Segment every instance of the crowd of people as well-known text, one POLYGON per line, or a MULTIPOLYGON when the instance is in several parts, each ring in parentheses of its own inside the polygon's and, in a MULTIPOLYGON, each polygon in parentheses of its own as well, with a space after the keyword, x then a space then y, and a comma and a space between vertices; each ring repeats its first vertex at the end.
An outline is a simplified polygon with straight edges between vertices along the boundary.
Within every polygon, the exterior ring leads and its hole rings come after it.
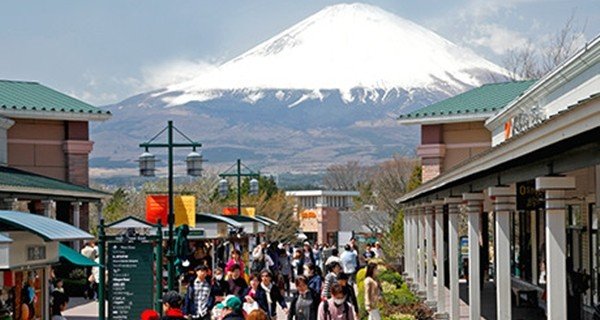
MULTIPOLYGON (((262 242, 249 253, 252 262, 245 264, 238 248, 231 251, 228 261, 220 263, 213 270, 208 263, 195 264, 193 268, 182 281, 185 290, 167 292, 163 297, 163 319, 222 319, 226 320, 249 319, 273 320, 277 318, 280 311, 289 320, 356 320, 360 310, 356 290, 356 274, 361 266, 366 266, 365 295, 365 307, 370 319, 376 320, 381 319, 376 306, 379 298, 379 287, 376 278, 376 264, 368 262, 373 258, 384 258, 380 244, 368 245, 360 251, 355 239, 351 239, 349 243, 340 250, 332 246, 312 245, 306 241, 300 248, 295 248, 288 244, 262 242)), ((142 319, 160 319, 158 313, 148 310, 142 315, 142 319)))

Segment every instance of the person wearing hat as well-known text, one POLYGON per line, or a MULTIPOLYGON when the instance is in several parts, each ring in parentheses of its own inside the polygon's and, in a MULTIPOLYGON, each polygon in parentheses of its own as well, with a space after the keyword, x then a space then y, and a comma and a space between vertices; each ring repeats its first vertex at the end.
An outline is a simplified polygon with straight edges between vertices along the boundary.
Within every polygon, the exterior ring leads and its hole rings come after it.
POLYGON ((244 317, 242 313, 242 302, 237 296, 233 295, 228 295, 221 303, 217 304, 216 309, 220 310, 220 315, 219 320, 244 320, 244 317))
POLYGON ((140 320, 160 320, 160 316, 159 313, 152 309, 147 309, 143 311, 140 316, 140 320))
POLYGON ((211 317, 210 312, 214 304, 213 287, 208 277, 209 270, 206 265, 202 264, 195 267, 196 277, 188 286, 185 297, 184 312, 190 319, 195 319, 210 320, 211 317))
POLYGON ((162 298, 164 315, 161 320, 177 320, 186 319, 182 310, 181 311, 182 300, 181 296, 175 291, 170 291, 165 293, 162 298))

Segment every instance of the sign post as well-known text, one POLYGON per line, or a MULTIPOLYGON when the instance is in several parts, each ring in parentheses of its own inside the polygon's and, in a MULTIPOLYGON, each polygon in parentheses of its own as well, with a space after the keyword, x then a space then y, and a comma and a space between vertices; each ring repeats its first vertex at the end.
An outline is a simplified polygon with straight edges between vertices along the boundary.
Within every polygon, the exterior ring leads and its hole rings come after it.
POLYGON ((99 295, 99 320, 106 320, 106 310, 105 303, 108 299, 108 319, 138 319, 143 310, 154 308, 157 312, 162 313, 162 261, 163 257, 162 248, 163 235, 161 221, 156 225, 156 235, 140 235, 136 234, 106 235, 104 221, 102 218, 99 227, 99 295), (108 289, 107 291, 105 272, 108 264, 108 289))

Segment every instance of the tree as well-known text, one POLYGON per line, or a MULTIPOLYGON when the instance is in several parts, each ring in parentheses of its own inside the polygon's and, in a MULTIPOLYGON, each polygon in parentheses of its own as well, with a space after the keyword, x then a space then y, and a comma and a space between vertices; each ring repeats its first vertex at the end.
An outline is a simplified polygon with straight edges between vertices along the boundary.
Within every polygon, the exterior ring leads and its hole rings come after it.
POLYGON ((258 196, 246 196, 248 203, 253 202, 258 214, 265 216, 278 222, 278 225, 272 226, 269 227, 269 231, 267 235, 270 241, 280 241, 285 242, 294 240, 299 227, 299 222, 294 217, 294 205, 291 199, 286 196, 284 191, 279 190, 269 197, 267 192, 262 193, 258 196))
POLYGON ((323 182, 326 188, 332 190, 343 190, 347 191, 352 190, 357 190, 362 181, 365 181, 368 174, 363 166, 362 167, 358 161, 350 161, 345 164, 336 164, 329 166, 323 179, 323 182))
POLYGON ((583 37, 583 33, 585 29, 585 25, 580 27, 574 24, 576 15, 572 14, 567 20, 563 27, 541 44, 536 46, 530 41, 523 47, 509 50, 503 62, 504 67, 508 70, 510 78, 514 80, 535 79, 539 79, 562 63, 568 58, 575 53, 583 37))

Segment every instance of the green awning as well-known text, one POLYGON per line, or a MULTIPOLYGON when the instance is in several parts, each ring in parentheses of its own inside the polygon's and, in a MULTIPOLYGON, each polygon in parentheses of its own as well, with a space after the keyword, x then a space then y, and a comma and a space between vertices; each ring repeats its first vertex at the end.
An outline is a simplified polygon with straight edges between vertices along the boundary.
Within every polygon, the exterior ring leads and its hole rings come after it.
POLYGON ((72 264, 79 266, 88 267, 97 267, 100 265, 94 261, 93 261, 82 255, 76 251, 67 246, 63 244, 59 244, 59 258, 64 261, 65 260, 72 264))

